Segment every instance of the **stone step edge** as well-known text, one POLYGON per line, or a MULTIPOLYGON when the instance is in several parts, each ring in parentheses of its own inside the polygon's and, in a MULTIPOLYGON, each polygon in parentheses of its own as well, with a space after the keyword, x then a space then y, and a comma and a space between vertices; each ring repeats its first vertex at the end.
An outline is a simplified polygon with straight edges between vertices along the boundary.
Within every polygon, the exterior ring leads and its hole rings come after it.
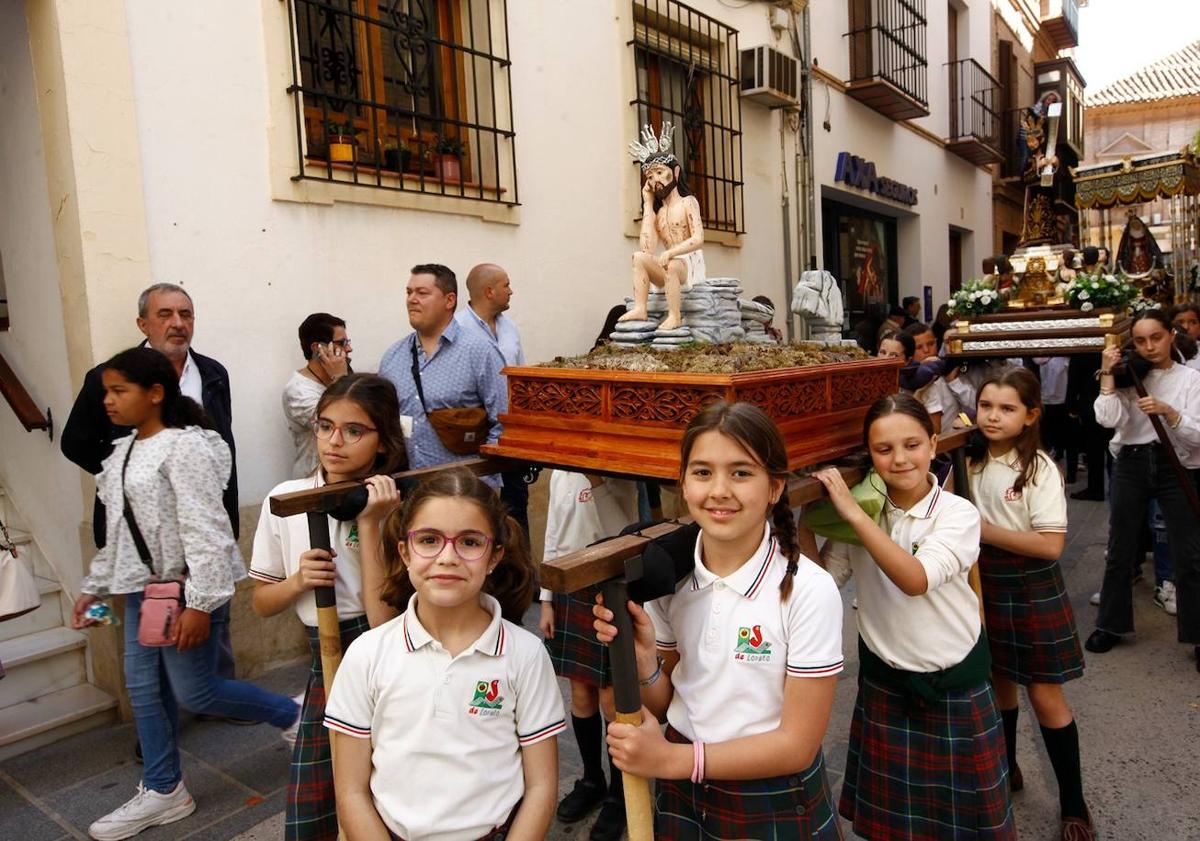
POLYGON ((63 689, 0 709, 0 746, 13 744, 48 731, 117 707, 117 699, 93 685, 85 683, 63 689))
POLYGON ((62 653, 84 648, 87 644, 87 636, 83 633, 64 627, 56 627, 0 642, 0 660, 8 671, 23 665, 52 657, 62 653))

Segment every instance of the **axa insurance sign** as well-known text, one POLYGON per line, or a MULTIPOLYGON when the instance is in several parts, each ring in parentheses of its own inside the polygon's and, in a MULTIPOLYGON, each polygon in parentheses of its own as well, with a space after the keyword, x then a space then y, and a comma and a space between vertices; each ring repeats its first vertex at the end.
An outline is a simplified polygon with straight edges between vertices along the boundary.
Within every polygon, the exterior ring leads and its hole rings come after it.
POLYGON ((877 175, 874 163, 847 152, 843 152, 838 155, 835 177, 835 181, 911 206, 916 205, 918 201, 918 192, 916 188, 877 175))

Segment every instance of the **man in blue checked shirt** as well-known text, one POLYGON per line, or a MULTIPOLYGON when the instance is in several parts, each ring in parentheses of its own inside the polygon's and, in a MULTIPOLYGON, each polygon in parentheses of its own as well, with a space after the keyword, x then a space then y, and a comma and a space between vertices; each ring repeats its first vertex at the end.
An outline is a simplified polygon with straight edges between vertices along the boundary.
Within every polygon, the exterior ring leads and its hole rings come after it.
POLYGON ((496 443, 501 432, 499 416, 507 407, 507 394, 501 371, 505 362, 497 347, 478 331, 468 330, 454 320, 458 292, 455 274, 447 267, 437 264, 422 264, 413 267, 406 289, 406 304, 413 333, 394 343, 382 356, 378 373, 393 383, 397 391, 410 469, 414 469, 467 459, 472 456, 455 455, 444 447, 428 420, 425 409, 484 407, 490 424, 486 443, 496 443), (414 355, 424 394, 423 406, 413 377, 414 355))

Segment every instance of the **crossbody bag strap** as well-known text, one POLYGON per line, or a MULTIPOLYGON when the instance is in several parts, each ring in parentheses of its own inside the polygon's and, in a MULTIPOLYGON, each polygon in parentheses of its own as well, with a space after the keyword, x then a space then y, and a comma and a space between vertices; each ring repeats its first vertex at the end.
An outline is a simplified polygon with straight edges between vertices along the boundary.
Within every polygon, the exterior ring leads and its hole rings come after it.
POLYGON ((133 541, 139 557, 149 570, 152 576, 157 575, 152 564, 152 559, 147 545, 134 517, 125 486, 127 468, 135 442, 131 442, 123 462, 122 468, 121 481, 123 500, 123 516, 130 530, 133 541))
POLYGON ((414 333, 413 343, 410 348, 411 353, 412 365, 411 371, 419 399, 426 416, 429 412, 423 391, 417 352, 417 344, 419 340, 418 336, 414 333))

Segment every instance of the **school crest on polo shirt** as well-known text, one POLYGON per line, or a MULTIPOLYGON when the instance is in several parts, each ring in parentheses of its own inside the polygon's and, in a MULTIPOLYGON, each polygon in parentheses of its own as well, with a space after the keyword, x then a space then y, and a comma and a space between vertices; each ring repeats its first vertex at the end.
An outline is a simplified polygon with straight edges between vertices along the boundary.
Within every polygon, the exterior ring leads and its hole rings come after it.
POLYGON ((761 662, 768 661, 772 658, 771 643, 764 639, 761 625, 755 625, 751 627, 739 627, 738 638, 735 647, 734 659, 747 662, 761 662))
POLYGON ((468 714, 481 717, 492 717, 500 715, 504 699, 500 692, 500 680, 481 680, 476 683, 473 697, 468 707, 468 714))

